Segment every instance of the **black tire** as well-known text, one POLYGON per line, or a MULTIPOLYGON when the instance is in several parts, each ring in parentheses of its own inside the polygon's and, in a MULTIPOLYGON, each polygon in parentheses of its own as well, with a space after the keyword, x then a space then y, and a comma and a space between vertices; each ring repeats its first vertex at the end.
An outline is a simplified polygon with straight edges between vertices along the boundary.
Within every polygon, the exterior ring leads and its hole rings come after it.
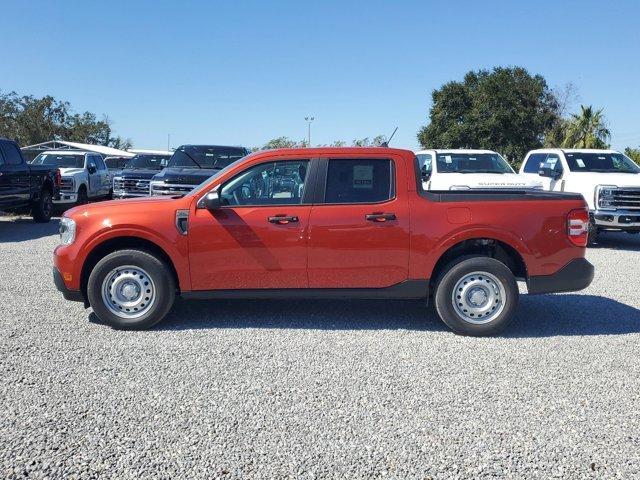
POLYGON ((593 218, 591 218, 589 223, 588 230, 587 246, 593 246, 597 245, 598 236, 600 232, 595 223, 593 218))
POLYGON ((52 194, 50 189, 45 187, 41 190, 40 198, 36 201, 32 207, 32 216, 34 221, 38 223, 45 223, 49 222, 52 216, 53 210, 53 205, 52 194))
POLYGON ((84 185, 79 188, 77 195, 77 205, 84 205, 88 203, 88 194, 85 186, 84 185))
MULTIPOLYGON (((141 250, 128 250, 115 251, 101 259, 92 270, 87 283, 87 294, 88 300, 94 312, 102 321, 116 329, 147 329, 159 322, 167 315, 174 303, 176 291, 175 281, 169 267, 161 260, 153 255, 141 250), (135 318, 124 318, 113 313, 112 309, 119 308, 121 315, 129 315, 116 305, 116 301, 111 297, 112 307, 108 306, 103 298, 103 283, 107 280, 107 285, 115 285, 107 279, 114 278, 114 271, 118 271, 121 267, 128 275, 133 274, 134 280, 139 272, 135 269, 141 269, 141 278, 148 276, 152 283, 153 293, 153 299, 143 314, 135 318), (125 266, 132 267, 125 270, 125 266)), ((117 273, 116 282, 120 280, 117 273)), ((140 293, 144 298, 145 293, 140 293)), ((141 297, 139 301, 145 301, 141 297)))
POLYGON ((519 298, 519 293, 516 280, 510 269, 503 263, 493 258, 481 256, 461 257, 446 267, 436 283, 435 290, 435 305, 437 313, 444 323, 456 333, 464 335, 477 336, 484 336, 496 334, 505 328, 514 318, 519 298), (465 301, 458 295, 454 306, 454 291, 466 288, 461 282, 467 277, 470 285, 476 285, 475 289, 480 297, 481 301, 486 301, 485 306, 486 310, 481 310, 479 314, 462 313, 462 309, 469 304, 473 290, 465 291, 467 296, 465 301), (484 295, 485 289, 489 295, 484 295), (468 302, 466 305, 458 302, 468 302))

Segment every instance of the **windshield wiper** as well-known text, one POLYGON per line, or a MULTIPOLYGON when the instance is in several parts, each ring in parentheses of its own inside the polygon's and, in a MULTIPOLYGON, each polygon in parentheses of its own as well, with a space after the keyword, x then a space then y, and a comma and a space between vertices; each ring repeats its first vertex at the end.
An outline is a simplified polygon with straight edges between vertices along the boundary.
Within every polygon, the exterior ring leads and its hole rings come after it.
POLYGON ((476 170, 465 169, 461 170, 458 170, 454 172, 450 172, 453 173, 464 173, 462 174, 471 173, 486 173, 499 174, 503 174, 506 172, 502 172, 493 170, 484 169, 483 171, 482 169, 476 170))

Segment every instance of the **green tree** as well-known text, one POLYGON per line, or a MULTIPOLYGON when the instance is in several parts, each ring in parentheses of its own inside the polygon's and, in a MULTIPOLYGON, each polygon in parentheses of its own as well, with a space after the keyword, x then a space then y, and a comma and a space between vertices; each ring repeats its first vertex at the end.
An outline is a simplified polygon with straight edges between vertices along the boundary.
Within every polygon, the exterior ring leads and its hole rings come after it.
POLYGON ((627 147, 624 151, 625 155, 626 155, 633 160, 638 164, 640 164, 640 146, 639 148, 635 148, 627 147))
POLYGON ((0 92, 0 135, 13 139, 23 146, 54 140, 64 140, 111 146, 116 148, 131 147, 131 140, 112 135, 111 123, 106 116, 99 120, 96 115, 90 112, 79 114, 72 111, 71 105, 67 102, 57 100, 51 96, 46 96, 39 98, 29 95, 20 96, 16 92, 4 93, 0 92))
POLYGON ((603 114, 603 110, 594 110, 592 106, 587 106, 581 105, 581 113, 572 115, 566 126, 566 131, 564 140, 562 146, 566 148, 609 148, 608 140, 610 139, 611 134, 603 114))
POLYGON ((496 67, 492 71, 484 70, 467 72, 462 82, 453 81, 432 92, 432 106, 429 113, 429 124, 419 130, 417 137, 423 148, 484 148, 498 151, 514 163, 523 158, 527 151, 543 145, 545 134, 560 121, 558 101, 542 76, 529 74, 526 69, 519 67, 508 68, 496 67))
POLYGON ((304 148, 308 146, 307 142, 306 140, 296 141, 290 138, 285 136, 281 136, 270 140, 260 147, 254 147, 252 151, 273 149, 288 148, 304 148))
POLYGON ((367 137, 360 139, 354 139, 351 146, 358 147, 373 147, 382 146, 387 141, 387 137, 384 135, 378 135, 371 140, 367 137))

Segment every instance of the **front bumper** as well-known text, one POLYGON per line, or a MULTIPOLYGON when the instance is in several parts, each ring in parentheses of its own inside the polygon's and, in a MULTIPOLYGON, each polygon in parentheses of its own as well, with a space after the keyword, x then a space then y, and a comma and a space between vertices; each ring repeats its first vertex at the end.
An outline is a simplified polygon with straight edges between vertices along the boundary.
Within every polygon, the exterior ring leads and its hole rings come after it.
POLYGON ((53 199, 53 204, 61 204, 76 203, 77 201, 77 194, 75 193, 65 192, 61 191, 57 196, 58 197, 53 199))
POLYGON ((640 210, 595 210, 591 215, 596 226, 603 229, 622 230, 640 230, 640 210))
POLYGON ((528 294, 539 294, 557 292, 565 292, 582 290, 590 285, 593 279, 595 270, 593 265, 588 262, 585 258, 578 258, 571 261, 555 273, 550 275, 534 276, 530 277, 528 283, 528 294))
POLYGON ((150 196, 149 192, 145 193, 132 193, 124 191, 113 191, 113 197, 116 198, 122 199, 129 198, 141 198, 150 196))
POLYGON ((65 284, 61 274, 56 267, 53 267, 53 273, 54 283, 57 289, 62 293, 64 298, 70 301, 85 302, 84 298, 81 291, 77 291, 68 289, 65 284))

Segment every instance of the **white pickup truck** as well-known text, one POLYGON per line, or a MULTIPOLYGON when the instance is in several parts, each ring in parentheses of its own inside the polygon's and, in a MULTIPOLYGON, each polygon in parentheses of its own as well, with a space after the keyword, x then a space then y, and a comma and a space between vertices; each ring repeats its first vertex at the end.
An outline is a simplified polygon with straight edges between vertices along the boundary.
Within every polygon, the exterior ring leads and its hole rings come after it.
POLYGON ((37 165, 46 165, 58 168, 61 174, 61 182, 59 199, 54 199, 54 204, 61 205, 84 204, 91 200, 112 198, 111 181, 111 175, 108 170, 101 155, 96 153, 81 151, 65 150, 53 150, 40 153, 31 163, 37 165))
POLYGON ((574 149, 542 149, 530 151, 525 158, 520 170, 522 177, 542 179, 545 190, 578 193, 582 194, 589 206, 591 220, 590 235, 592 241, 602 230, 625 231, 631 233, 640 233, 640 167, 625 155, 614 150, 574 149))
POLYGON ((502 156, 492 150, 481 150, 458 149, 456 150, 422 150, 415 153, 419 163, 425 190, 465 190, 508 189, 521 190, 542 188, 542 182, 537 179, 528 179, 517 174, 502 156))

